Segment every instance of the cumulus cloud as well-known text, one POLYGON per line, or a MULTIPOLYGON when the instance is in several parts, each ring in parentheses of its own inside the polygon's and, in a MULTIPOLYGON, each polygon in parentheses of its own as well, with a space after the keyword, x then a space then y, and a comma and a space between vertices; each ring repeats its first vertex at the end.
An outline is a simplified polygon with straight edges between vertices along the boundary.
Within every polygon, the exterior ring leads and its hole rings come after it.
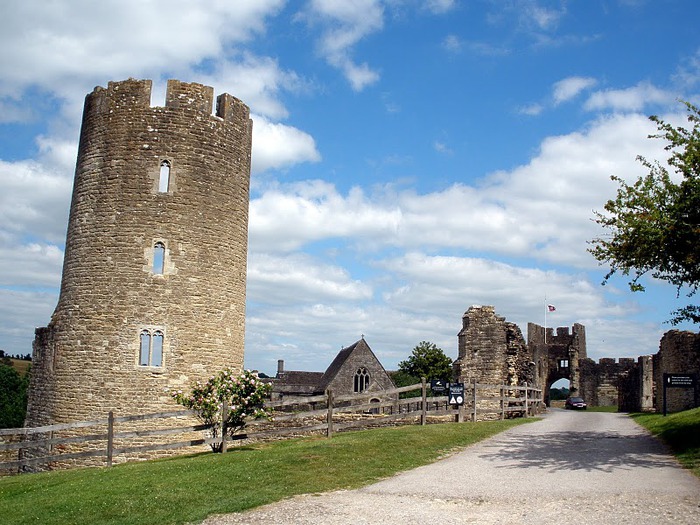
POLYGON ((0 86, 0 95, 8 96, 31 85, 50 92, 62 92, 64 87, 71 91, 78 81, 87 78, 92 82, 140 74, 148 70, 183 70, 207 57, 213 57, 222 53, 224 44, 244 41, 263 30, 266 17, 273 15, 285 4, 282 0, 243 0, 235 2, 217 2, 202 10, 197 4, 180 0, 157 0, 146 3, 135 0, 106 0, 98 3, 87 0, 47 2, 27 0, 22 2, 11 2, 4 7, 0 28, 0 47, 14 51, 5 55, 0 86))
POLYGON ((530 162, 512 170, 493 173, 479 186, 455 184, 436 192, 421 194, 408 190, 396 192, 389 187, 379 189, 369 195, 357 187, 343 196, 332 183, 318 181, 281 185, 264 190, 251 203, 251 244, 261 249, 296 250, 310 243, 330 239, 346 239, 349 243, 360 242, 366 247, 388 246, 412 249, 418 247, 486 251, 490 253, 519 257, 532 256, 554 263, 564 263, 583 268, 595 267, 596 263, 586 251, 586 241, 597 235, 597 226, 591 220, 594 209, 601 209, 606 199, 614 197, 616 185, 609 178, 614 174, 629 180, 640 175, 644 169, 634 160, 639 153, 651 158, 665 158, 661 145, 645 138, 654 128, 644 115, 632 114, 599 118, 584 131, 547 138, 530 162))
POLYGON ((584 107, 590 111, 610 110, 635 112, 644 110, 649 105, 653 105, 657 104, 666 105, 671 104, 677 97, 676 95, 667 91, 657 87, 648 82, 640 82, 639 84, 625 89, 612 89, 594 92, 587 100, 584 107))
POLYGON ((306 254, 297 253, 286 255, 276 255, 252 252, 249 262, 248 288, 254 296, 265 297, 266 302, 272 304, 317 304, 330 301, 347 300, 351 301, 368 300, 373 296, 371 286, 359 280, 352 279, 345 268, 321 262, 306 254))
POLYGON ((270 169, 282 169, 291 165, 303 162, 316 162, 322 159, 312 136, 294 127, 272 122, 261 116, 253 116, 253 139, 252 170, 255 174, 270 169))
POLYGON ((312 0, 301 17, 306 19, 312 25, 319 24, 323 26, 323 33, 317 44, 319 52, 327 61, 331 65, 341 70, 355 91, 359 91, 379 80, 379 73, 371 68, 367 63, 356 63, 352 58, 352 49, 359 41, 382 28, 384 11, 381 3, 377 0, 312 0))

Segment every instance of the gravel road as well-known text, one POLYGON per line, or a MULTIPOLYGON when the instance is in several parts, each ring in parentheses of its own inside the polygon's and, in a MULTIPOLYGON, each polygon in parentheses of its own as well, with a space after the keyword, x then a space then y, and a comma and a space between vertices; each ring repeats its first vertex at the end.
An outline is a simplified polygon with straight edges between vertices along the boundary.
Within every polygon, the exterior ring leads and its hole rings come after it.
POLYGON ((402 524, 450 523, 507 524, 531 523, 535 525, 556 524, 700 524, 700 480, 681 468, 658 441, 623 414, 567 411, 551 408, 542 421, 516 427, 433 464, 405 472, 360 489, 301 496, 241 513, 209 517, 205 525, 254 524, 402 524))

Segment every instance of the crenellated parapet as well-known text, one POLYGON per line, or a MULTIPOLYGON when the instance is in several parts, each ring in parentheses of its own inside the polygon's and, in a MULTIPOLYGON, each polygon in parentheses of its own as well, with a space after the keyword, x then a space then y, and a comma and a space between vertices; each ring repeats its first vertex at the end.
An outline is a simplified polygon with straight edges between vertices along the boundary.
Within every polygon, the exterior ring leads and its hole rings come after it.
MULTIPOLYGON (((214 98, 214 91, 213 87, 197 83, 190 83, 172 79, 167 81, 165 100, 165 106, 154 105, 154 109, 161 108, 166 108, 191 111, 217 117, 227 122, 246 121, 249 117, 249 110, 243 102, 228 93, 223 93, 216 98, 216 107, 213 108, 214 98)), ((99 86, 86 96, 86 109, 97 112, 110 113, 116 111, 128 111, 151 108, 152 88, 152 80, 140 80, 134 78, 122 81, 109 82, 106 88, 99 86)))

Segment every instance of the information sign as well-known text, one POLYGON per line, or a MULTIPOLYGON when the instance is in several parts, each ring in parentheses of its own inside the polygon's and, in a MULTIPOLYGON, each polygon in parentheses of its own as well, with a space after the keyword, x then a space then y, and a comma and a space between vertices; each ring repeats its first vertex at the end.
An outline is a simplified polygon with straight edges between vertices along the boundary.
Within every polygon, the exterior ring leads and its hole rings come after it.
POLYGON ((460 406, 464 404, 464 383, 451 383, 449 386, 449 391, 448 400, 450 405, 455 405, 460 406))
POLYGON ((444 381, 439 379, 433 379, 430 383, 430 387, 433 392, 437 394, 442 394, 442 393, 446 392, 448 384, 444 381))
POLYGON ((696 376, 691 374, 664 374, 665 378, 665 385, 668 387, 676 387, 691 388, 695 387, 696 381, 696 376))

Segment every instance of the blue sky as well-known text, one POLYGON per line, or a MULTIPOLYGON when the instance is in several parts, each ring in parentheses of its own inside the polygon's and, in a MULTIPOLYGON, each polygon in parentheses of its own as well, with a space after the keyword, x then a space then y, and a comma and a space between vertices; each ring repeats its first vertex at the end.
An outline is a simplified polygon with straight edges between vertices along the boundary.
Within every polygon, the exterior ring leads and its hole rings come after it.
POLYGON ((273 374, 280 358, 288 369, 324 371, 339 349, 364 336, 387 369, 393 369, 422 340, 434 342, 455 358, 462 314, 473 304, 489 304, 526 333, 527 322, 544 323, 544 298, 558 309, 547 317, 548 326, 586 325, 589 357, 633 357, 656 352, 670 311, 685 304, 672 287, 649 281, 646 294, 630 294, 623 278, 600 287, 605 271, 587 252, 586 241, 602 233, 591 219, 616 192, 610 174, 631 180, 645 173, 635 156, 664 160, 663 144, 646 137, 655 130, 646 117, 655 113, 672 122, 685 122, 679 99, 700 102, 700 4, 692 0, 481 1, 327 0, 288 2, 276 0, 197 2, 172 0, 66 1, 11 0, 3 4, 0 39, 0 348, 10 353, 30 353, 34 327, 46 325, 56 304, 83 98, 94 86, 131 77, 154 80, 153 105, 162 105, 167 78, 204 83, 239 97, 251 107, 254 129, 245 366, 273 374))

